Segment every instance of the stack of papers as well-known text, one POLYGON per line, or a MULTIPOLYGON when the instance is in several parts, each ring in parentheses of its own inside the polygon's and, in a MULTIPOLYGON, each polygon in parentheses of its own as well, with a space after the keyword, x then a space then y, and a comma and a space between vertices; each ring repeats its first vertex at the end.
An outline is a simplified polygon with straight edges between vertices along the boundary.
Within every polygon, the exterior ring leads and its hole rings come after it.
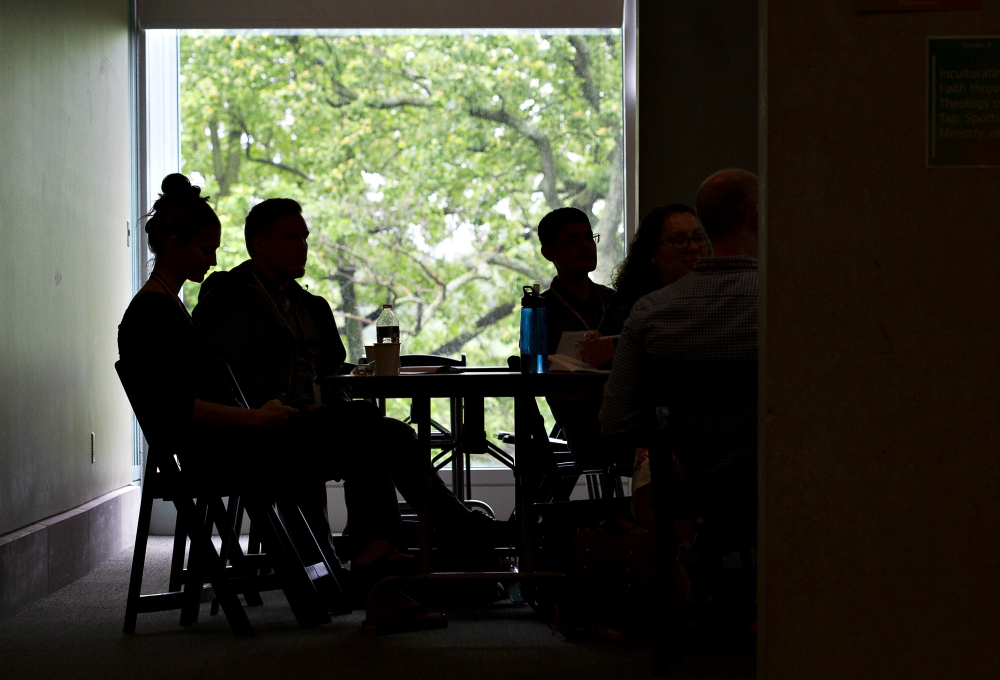
POLYGON ((596 373, 610 373, 610 371, 593 368, 588 364, 580 360, 560 354, 549 355, 549 372, 568 372, 575 373, 579 372, 596 373))
POLYGON ((400 374, 428 374, 449 373, 456 372, 451 366, 409 366, 409 367, 400 367, 400 374))

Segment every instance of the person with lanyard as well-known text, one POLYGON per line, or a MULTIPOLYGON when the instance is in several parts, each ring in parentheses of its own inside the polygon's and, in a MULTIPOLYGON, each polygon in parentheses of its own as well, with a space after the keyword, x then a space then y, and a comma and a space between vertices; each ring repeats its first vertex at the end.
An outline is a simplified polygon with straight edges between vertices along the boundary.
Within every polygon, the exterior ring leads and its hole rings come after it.
POLYGON ((555 354, 563 332, 597 330, 614 290, 593 282, 589 275, 597 268, 597 244, 600 236, 593 234, 588 216, 578 208, 566 207, 554 210, 543 217, 537 226, 542 256, 553 264, 558 273, 542 296, 546 301, 548 326, 549 354, 555 354))
MULTIPOLYGON (((310 233, 299 203, 289 198, 270 198, 254 206, 245 220, 245 240, 250 259, 225 272, 214 272, 202 285, 193 318, 215 354, 229 364, 251 407, 273 399, 306 410, 351 403, 351 396, 343 392, 323 394, 316 378, 339 373, 347 354, 328 301, 307 291, 295 281, 305 275, 310 233)), ((349 455, 381 461, 401 494, 415 507, 419 499, 419 447, 413 428, 397 419, 383 418, 377 430, 361 430, 359 438, 349 436, 360 427, 345 423, 344 431, 334 436, 346 438, 342 446, 349 455)), ((431 514, 440 540, 471 537, 484 543, 491 538, 496 526, 483 514, 470 512, 435 472, 431 477, 431 514)), ((297 500, 329 562, 339 562, 331 538, 325 483, 302 484, 297 500)))
MULTIPOLYGON (((598 329, 614 290, 591 281, 590 274, 597 268, 597 244, 600 236, 593 233, 589 219, 582 210, 564 206, 549 213, 538 223, 538 233, 542 256, 553 264, 557 272, 548 289, 540 295, 545 299, 548 328, 549 354, 555 354, 563 332, 592 331, 598 329)), ((587 464, 616 465, 627 470, 632 469, 632 450, 608 443, 601 434, 597 418, 601 398, 586 398, 546 397, 554 418, 561 428, 576 460, 587 464)))
MULTIPOLYGON (((364 402, 346 402, 312 410, 296 408, 274 398, 248 406, 221 359, 214 354, 178 297, 185 281, 201 282, 215 262, 221 236, 221 223, 208 202, 182 173, 167 175, 145 225, 149 247, 156 259, 150 278, 130 302, 119 326, 118 340, 120 359, 130 373, 144 377, 137 395, 147 414, 144 434, 153 446, 175 452, 185 475, 246 489, 256 489, 293 500, 300 487, 335 479, 344 480, 349 516, 359 550, 354 584, 369 583, 397 572, 415 570, 414 559, 396 550, 403 541, 395 489, 385 465, 375 457, 355 455, 369 433, 380 431, 385 419, 375 405, 364 402)), ((444 627, 446 619, 425 609, 397 589, 389 589, 376 605, 381 618, 404 630, 444 627)), ((339 561, 329 565, 338 572, 339 561)))

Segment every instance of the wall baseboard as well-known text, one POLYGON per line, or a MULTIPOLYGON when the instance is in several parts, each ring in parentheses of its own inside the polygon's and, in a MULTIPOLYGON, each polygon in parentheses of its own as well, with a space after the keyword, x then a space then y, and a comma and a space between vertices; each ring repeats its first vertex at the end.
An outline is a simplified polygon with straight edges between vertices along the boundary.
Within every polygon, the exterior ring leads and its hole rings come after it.
MULTIPOLYGON (((498 519, 508 519, 514 507, 514 480, 511 471, 505 468, 474 468, 472 472, 473 498, 488 503, 494 511, 498 519)), ((343 482, 327 482, 328 506, 330 524, 334 532, 341 532, 348 521, 343 493, 343 482)), ((175 530, 176 512, 172 502, 167 502, 157 499, 153 504, 150 526, 150 534, 172 536, 175 530)), ((581 478, 570 497, 574 500, 588 498, 586 480, 581 478)), ((444 468, 440 473, 447 486, 451 489, 451 478, 450 469, 444 468)), ((626 495, 630 493, 630 478, 623 478, 626 495)))
POLYGON ((54 592, 87 574, 106 560, 134 543, 141 493, 140 487, 131 485, 116 490, 77 507, 0 537, 0 620, 8 618, 32 602, 54 592))

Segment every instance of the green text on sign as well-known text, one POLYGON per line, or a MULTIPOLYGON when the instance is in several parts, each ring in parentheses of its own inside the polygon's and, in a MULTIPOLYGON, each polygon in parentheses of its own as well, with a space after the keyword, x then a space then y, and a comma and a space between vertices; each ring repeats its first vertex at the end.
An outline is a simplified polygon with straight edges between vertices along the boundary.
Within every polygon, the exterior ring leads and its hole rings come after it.
POLYGON ((1000 37, 972 37, 968 38, 928 38, 928 166, 979 167, 1000 166, 1000 37))

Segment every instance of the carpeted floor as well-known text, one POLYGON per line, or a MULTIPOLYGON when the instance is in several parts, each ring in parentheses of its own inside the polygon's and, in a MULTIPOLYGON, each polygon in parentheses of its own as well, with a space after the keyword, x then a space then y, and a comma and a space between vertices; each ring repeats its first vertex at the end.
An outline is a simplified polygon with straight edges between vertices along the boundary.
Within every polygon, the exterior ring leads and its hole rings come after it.
MULTIPOLYGON (((223 616, 210 617, 205 604, 198 625, 182 629, 177 623, 177 611, 140 615, 137 633, 128 637, 121 632, 132 553, 130 548, 83 578, 0 623, 0 678, 202 678, 333 678, 467 680, 538 678, 649 678, 649 646, 608 643, 569 643, 535 617, 530 608, 506 603, 466 609, 448 609, 449 627, 444 630, 369 638, 361 634, 362 611, 334 619, 333 624, 311 629, 299 629, 281 593, 264 593, 265 606, 247 609, 257 635, 245 640, 232 635, 223 616)), ((754 678, 754 658, 739 656, 689 657, 675 672, 675 677, 734 679, 754 678)), ((144 592, 154 592, 166 585, 170 544, 167 538, 153 538, 147 560, 144 592)))

